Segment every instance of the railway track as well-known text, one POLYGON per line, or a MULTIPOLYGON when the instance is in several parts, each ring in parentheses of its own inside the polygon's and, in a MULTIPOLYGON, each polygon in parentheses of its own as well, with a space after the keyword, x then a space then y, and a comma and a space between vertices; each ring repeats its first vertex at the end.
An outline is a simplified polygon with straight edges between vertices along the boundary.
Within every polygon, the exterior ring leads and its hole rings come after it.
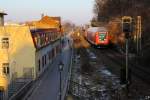
MULTIPOLYGON (((118 65, 117 67, 119 66, 126 66, 122 64, 125 64, 125 58, 122 56, 115 56, 118 55, 115 51, 108 49, 104 50, 94 49, 94 52, 100 57, 104 57, 105 56, 104 60, 105 59, 106 61, 106 58, 112 61, 118 65)), ((138 78, 144 82, 145 83, 150 84, 150 72, 149 71, 144 69, 144 68, 141 67, 143 66, 136 65, 130 62, 129 64, 129 68, 131 68, 132 72, 132 74, 133 76, 138 78)), ((118 69, 120 70, 121 67, 118 69)))
MULTIPOLYGON (((145 67, 132 63, 134 62, 129 61, 129 68, 131 68, 132 72, 132 74, 138 78, 139 78, 143 81, 149 84, 150 84, 150 71, 146 69, 143 68, 145 67)), ((108 57, 112 60, 116 62, 121 65, 122 64, 118 62, 125 61, 125 56, 120 56, 115 58, 119 58, 117 60, 111 57, 108 56, 110 55, 106 54, 107 58, 108 57)), ((112 51, 114 50, 109 50, 109 53, 114 54, 114 57, 116 52, 112 51)))
MULTIPOLYGON (((143 66, 137 64, 136 59, 133 60, 129 58, 129 65, 134 67, 139 70, 144 71, 142 72, 146 73, 150 75, 150 70, 149 72, 150 69, 146 68, 143 66), (134 65, 134 63, 135 63, 135 64, 134 65)), ((125 54, 117 57, 116 55, 117 59, 118 57, 120 61, 121 60, 125 61, 125 54)), ((109 50, 109 53, 114 54, 114 56, 118 53, 112 50, 109 50)), ((107 56, 109 56, 108 54, 107 56)))

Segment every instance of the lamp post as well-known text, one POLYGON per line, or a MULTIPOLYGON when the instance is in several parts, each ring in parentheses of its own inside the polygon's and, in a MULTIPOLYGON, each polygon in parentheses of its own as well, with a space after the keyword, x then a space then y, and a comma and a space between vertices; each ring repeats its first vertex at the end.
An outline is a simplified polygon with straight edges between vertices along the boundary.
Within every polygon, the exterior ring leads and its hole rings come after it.
POLYGON ((62 94, 62 85, 61 87, 62 79, 61 73, 63 70, 64 65, 61 61, 59 64, 59 68, 60 78, 60 84, 59 89, 60 87, 59 97, 60 95, 59 100, 61 100, 62 94))

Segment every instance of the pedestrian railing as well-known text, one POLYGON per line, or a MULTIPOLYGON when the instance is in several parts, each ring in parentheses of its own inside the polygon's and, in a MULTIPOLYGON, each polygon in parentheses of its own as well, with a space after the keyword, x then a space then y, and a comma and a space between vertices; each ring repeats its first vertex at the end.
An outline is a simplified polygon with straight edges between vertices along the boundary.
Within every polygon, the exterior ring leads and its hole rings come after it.
POLYGON ((21 100, 25 95, 28 91, 32 85, 33 83, 32 79, 31 81, 28 82, 20 89, 9 98, 9 100, 21 100))

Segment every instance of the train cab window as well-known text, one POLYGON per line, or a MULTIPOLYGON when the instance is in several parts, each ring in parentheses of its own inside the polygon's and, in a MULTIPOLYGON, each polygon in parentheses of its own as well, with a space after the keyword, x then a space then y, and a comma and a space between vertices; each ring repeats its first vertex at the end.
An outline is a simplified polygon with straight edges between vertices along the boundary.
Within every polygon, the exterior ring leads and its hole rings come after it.
POLYGON ((9 74, 10 73, 9 68, 9 63, 3 63, 3 68, 2 66, 3 70, 4 75, 5 74, 9 74))
POLYGON ((2 45, 2 49, 8 49, 9 47, 9 39, 10 38, 6 37, 1 39, 2 45))
POLYGON ((106 37, 106 33, 103 33, 99 34, 100 41, 101 39, 103 42, 106 37))

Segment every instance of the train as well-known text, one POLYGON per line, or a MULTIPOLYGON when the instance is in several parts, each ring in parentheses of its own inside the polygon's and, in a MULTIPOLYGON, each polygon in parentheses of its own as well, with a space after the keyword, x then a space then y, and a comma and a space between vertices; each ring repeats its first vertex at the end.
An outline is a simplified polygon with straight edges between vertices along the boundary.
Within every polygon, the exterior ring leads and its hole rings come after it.
POLYGON ((105 47, 109 46, 109 34, 108 30, 104 27, 91 27, 89 28, 84 32, 84 36, 87 41, 91 44, 97 47, 105 47))

